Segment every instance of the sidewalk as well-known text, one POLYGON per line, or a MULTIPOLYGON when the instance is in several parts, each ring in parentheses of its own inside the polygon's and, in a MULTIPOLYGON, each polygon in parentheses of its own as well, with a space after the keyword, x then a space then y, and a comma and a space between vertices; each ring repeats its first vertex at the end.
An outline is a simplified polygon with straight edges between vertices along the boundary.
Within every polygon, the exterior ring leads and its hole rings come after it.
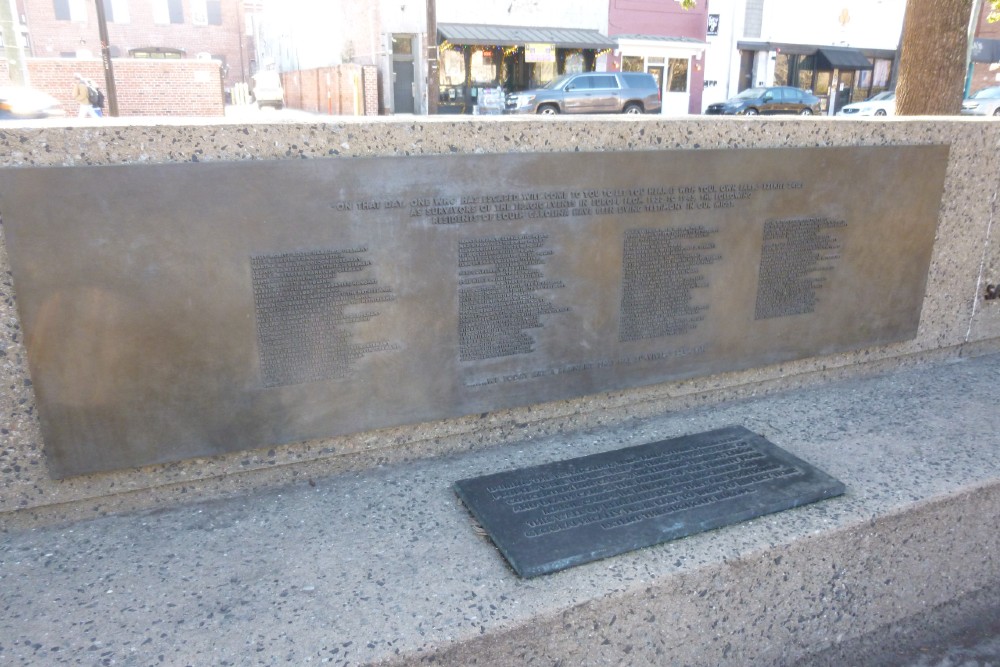
POLYGON ((628 423, 623 426, 554 436, 505 447, 331 477, 255 495, 18 532, 0 531, 0 664, 9 665, 103 664, 138 665, 411 664, 434 659, 435 664, 553 664, 790 664, 866 637, 888 646, 894 631, 915 616, 958 618, 972 608, 958 602, 1000 582, 1000 427, 1000 354, 947 362, 628 423), (458 479, 732 425, 743 425, 839 479, 849 487, 845 496, 530 580, 520 580, 477 529, 450 487, 458 479))

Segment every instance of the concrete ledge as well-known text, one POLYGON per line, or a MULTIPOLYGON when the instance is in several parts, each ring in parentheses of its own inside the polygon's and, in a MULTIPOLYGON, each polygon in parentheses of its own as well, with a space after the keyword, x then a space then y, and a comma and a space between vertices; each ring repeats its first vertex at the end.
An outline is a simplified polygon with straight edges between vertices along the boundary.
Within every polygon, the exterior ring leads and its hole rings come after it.
POLYGON ((13 665, 76 663, 231 665, 388 663, 489 664, 565 661, 569 664, 787 664, 857 645, 911 619, 934 619, 938 609, 955 616, 981 592, 1000 585, 1000 415, 995 407, 1000 355, 936 363, 794 391, 524 441, 519 444, 308 480, 274 491, 32 530, 5 530, 0 562, 0 662, 13 665), (454 479, 715 428, 740 423, 847 483, 847 496, 527 581, 515 577, 449 489, 454 479))

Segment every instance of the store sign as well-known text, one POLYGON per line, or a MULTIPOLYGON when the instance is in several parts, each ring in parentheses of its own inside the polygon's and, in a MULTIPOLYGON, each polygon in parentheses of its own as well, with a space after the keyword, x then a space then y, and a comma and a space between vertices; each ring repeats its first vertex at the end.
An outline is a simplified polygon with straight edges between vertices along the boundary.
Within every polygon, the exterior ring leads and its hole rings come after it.
POLYGON ((553 63, 556 61, 555 54, 555 44, 531 43, 525 45, 525 62, 546 62, 553 63))

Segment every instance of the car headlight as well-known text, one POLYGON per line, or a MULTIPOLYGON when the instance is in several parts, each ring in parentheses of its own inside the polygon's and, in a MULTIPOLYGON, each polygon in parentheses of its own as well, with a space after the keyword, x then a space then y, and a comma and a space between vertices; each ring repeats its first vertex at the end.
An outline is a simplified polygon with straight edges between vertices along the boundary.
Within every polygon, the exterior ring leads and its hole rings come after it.
POLYGON ((517 95, 515 98, 515 103, 517 107, 521 107, 530 105, 533 101, 535 99, 535 95, 517 95))
POLYGON ((974 102, 965 102, 961 105, 963 109, 968 109, 970 110, 978 108, 979 104, 980 103, 974 102))

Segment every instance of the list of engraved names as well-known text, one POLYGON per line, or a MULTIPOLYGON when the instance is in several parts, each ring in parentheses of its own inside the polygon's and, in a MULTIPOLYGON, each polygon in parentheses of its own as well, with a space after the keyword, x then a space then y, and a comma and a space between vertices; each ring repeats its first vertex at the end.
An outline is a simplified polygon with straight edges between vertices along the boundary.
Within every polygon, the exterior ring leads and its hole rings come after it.
POLYGON ((269 387, 346 377, 357 360, 371 353, 395 349, 396 345, 384 340, 356 342, 352 333, 352 325, 371 320, 381 314, 376 310, 355 310, 350 307, 389 302, 395 299, 391 288, 380 286, 370 272, 372 262, 364 257, 367 246, 342 250, 301 252, 252 256, 251 263, 262 385, 269 387))

